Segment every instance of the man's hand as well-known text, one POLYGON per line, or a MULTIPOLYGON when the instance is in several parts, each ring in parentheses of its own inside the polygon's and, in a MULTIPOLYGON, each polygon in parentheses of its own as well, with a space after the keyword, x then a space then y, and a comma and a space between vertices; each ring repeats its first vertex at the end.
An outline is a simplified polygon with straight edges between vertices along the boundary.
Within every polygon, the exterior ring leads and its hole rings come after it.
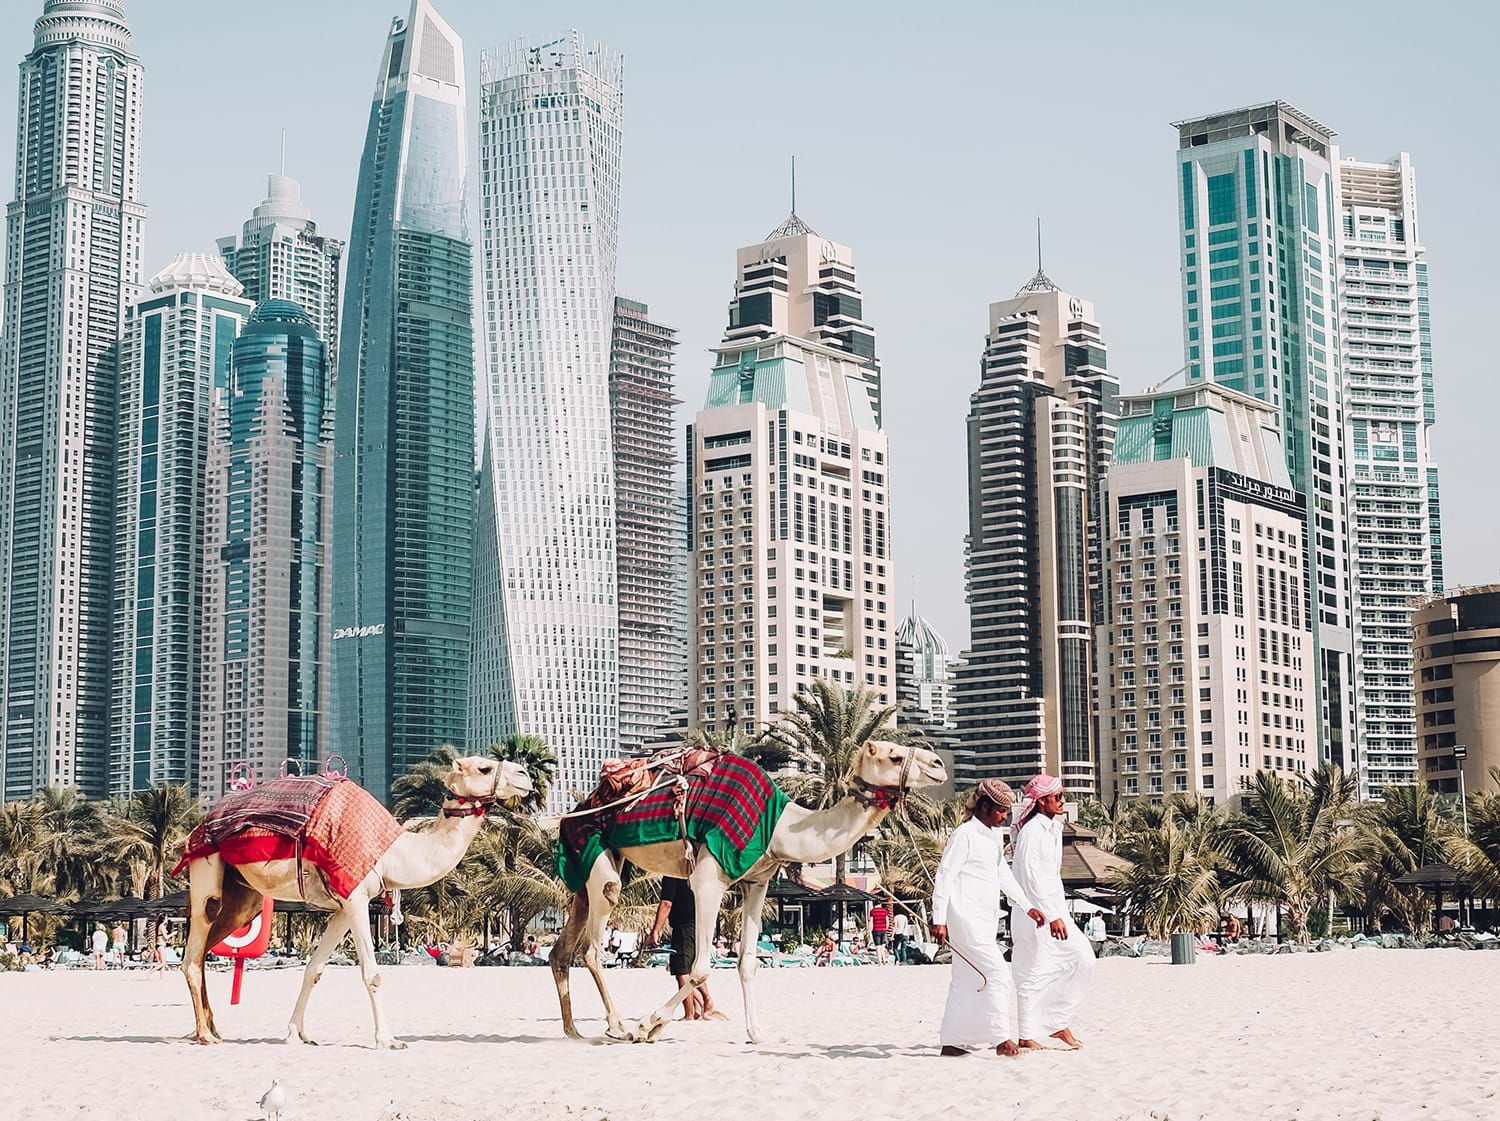
POLYGON ((1031 908, 1027 913, 1030 918, 1034 921, 1035 925, 1039 928, 1046 924, 1046 920, 1044 914, 1039 910, 1035 908, 1031 908))
POLYGON ((1050 922, 1050 931, 1053 938, 1060 940, 1066 940, 1068 937, 1067 926, 1064 919, 1060 918, 1050 922))
POLYGON ((647 942, 648 948, 655 948, 660 945, 662 932, 661 928, 654 928, 649 932, 647 942))
POLYGON ((934 940, 939 946, 947 944, 948 938, 948 931, 946 925, 942 924, 932 924, 931 931, 934 940))

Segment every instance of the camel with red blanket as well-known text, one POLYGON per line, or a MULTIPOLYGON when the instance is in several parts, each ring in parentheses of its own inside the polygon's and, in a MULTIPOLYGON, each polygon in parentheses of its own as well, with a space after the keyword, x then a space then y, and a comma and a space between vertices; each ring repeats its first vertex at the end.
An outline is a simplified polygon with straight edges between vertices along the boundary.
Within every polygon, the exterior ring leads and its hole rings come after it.
POLYGON ((285 778, 223 798, 192 833, 174 876, 186 865, 190 884, 190 924, 182 965, 194 1007, 197 1043, 222 1043, 213 1021, 203 974, 207 949, 260 913, 265 896, 308 904, 334 913, 310 959, 288 1027, 287 1043, 309 1042, 303 1027, 308 996, 335 949, 352 933, 363 980, 372 1004, 377 1049, 405 1047, 392 1036, 384 1018, 369 919, 369 902, 386 891, 430 885, 456 867, 480 829, 486 809, 496 801, 528 794, 533 785, 522 764, 469 756, 454 763, 446 781, 448 793, 436 824, 422 832, 408 832, 370 795, 353 782, 333 777, 285 778))
POLYGON ((686 997, 707 981, 717 916, 726 890, 735 883, 745 883, 738 962, 749 1042, 763 1040, 752 995, 762 911, 772 877, 786 863, 817 864, 848 851, 874 828, 910 789, 942 784, 948 776, 937 754, 916 746, 870 740, 857 754, 850 778, 850 795, 825 810, 812 810, 790 802, 757 765, 732 753, 718 756, 706 778, 689 776, 684 797, 667 784, 612 814, 593 812, 604 803, 598 794, 562 822, 559 844, 559 872, 575 892, 572 910, 548 958, 559 995, 564 1033, 577 1039, 569 985, 569 970, 580 949, 604 1003, 610 1039, 653 1042, 686 997), (620 1019, 607 991, 598 952, 610 915, 622 892, 621 872, 627 861, 648 873, 688 879, 697 915, 695 957, 688 984, 648 1017, 627 1028, 620 1019), (682 828, 692 849, 690 864, 682 828))

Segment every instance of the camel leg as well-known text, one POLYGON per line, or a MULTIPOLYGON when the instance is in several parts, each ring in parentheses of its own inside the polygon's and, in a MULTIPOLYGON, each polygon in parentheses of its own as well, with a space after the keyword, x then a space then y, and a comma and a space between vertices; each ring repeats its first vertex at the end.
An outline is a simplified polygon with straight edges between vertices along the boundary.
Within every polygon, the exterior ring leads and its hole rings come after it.
POLYGON ((309 960, 304 973, 303 982, 288 1026, 286 1041, 291 1044, 315 1042, 306 1036, 304 1025, 305 1011, 312 989, 320 979, 329 959, 342 942, 350 927, 348 915, 342 910, 330 916, 326 929, 309 960))
POLYGON ((769 886, 768 881, 757 884, 747 884, 742 912, 742 932, 738 971, 742 986, 747 1036, 750 1043, 758 1044, 763 1041, 754 1000, 753 984, 758 965, 758 941, 762 923, 762 913, 769 886))
POLYGON ((589 897, 589 910, 584 932, 584 961, 596 985, 606 1013, 608 1038, 625 1039, 624 1028, 608 991, 600 961, 600 950, 611 914, 620 897, 622 886, 617 869, 610 862, 607 866, 608 877, 600 875, 601 866, 597 865, 586 887, 589 897))
POLYGON ((375 1045, 377 1049, 403 1049, 408 1045, 392 1036, 386 1022, 379 990, 381 981, 376 962, 373 940, 369 924, 369 897, 359 888, 344 902, 343 911, 352 933, 364 984, 370 996, 376 1036, 375 1045))
MULTIPOLYGON (((230 933, 249 924, 262 909, 264 896, 251 887, 232 869, 221 865, 221 881, 217 911, 210 922, 198 958, 198 983, 202 1012, 209 1034, 214 1042, 223 1042, 215 1026, 202 966, 207 948, 217 944, 230 933)), ((211 902, 204 911, 212 912, 211 902)))
POLYGON ((635 1042, 653 1042, 672 1019, 689 994, 695 992, 706 983, 712 958, 713 940, 718 914, 727 885, 719 865, 705 849, 700 849, 689 883, 693 891, 696 920, 695 954, 687 985, 680 987, 667 1002, 639 1024, 629 1037, 635 1042))
POLYGON ((566 1036, 570 1038, 581 1038, 574 1021, 572 1008, 569 975, 577 945, 582 935, 587 919, 589 908, 587 890, 575 893, 572 909, 549 953, 548 960, 558 994, 563 1027, 566 1036))
POLYGON ((223 1042, 214 1032, 209 1017, 204 970, 204 964, 209 943, 208 931, 221 906, 223 883, 223 862, 216 853, 192 862, 189 867, 190 896, 189 927, 180 968, 188 985, 195 1018, 194 1040, 202 1045, 223 1042))

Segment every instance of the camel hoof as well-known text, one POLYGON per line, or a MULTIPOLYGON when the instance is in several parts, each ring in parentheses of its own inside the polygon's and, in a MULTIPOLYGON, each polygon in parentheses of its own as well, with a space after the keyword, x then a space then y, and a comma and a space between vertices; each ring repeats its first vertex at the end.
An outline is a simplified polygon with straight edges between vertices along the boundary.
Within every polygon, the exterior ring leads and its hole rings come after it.
POLYGON ((401 1040, 393 1038, 389 1038, 384 1040, 377 1040, 376 1047, 381 1050, 400 1050, 407 1049, 408 1044, 401 1040))
POLYGON ((193 1037, 195 1044, 207 1046, 222 1043, 222 1039, 216 1036, 205 1033, 198 1033, 193 1037))

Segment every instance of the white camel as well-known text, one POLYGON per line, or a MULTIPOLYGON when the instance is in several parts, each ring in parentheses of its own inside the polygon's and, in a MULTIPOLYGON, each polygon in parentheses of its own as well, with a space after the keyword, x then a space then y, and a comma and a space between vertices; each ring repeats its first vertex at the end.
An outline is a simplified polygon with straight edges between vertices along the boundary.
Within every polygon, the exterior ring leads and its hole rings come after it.
POLYGON ((689 870, 682 840, 604 851, 596 858, 584 890, 575 894, 572 910, 548 957, 559 995, 564 1033, 579 1038, 572 1011, 568 971, 580 947, 604 1004, 610 1038, 640 1042, 654 1041, 687 996, 707 981, 715 924, 725 891, 736 882, 745 883, 738 964, 749 1042, 758 1044, 763 1038, 752 993, 762 912, 771 878, 786 863, 820 864, 848 851, 877 825, 907 790, 940 784, 946 780, 945 766, 935 753, 916 746, 870 741, 858 752, 852 768, 849 795, 825 810, 813 810, 788 802, 777 823, 765 854, 737 882, 728 876, 703 844, 698 844, 689 870), (648 873, 687 879, 694 894, 695 912, 705 919, 697 924, 695 954, 688 984, 648 1017, 627 1029, 620 1019, 607 990, 599 958, 600 945, 611 913, 621 896, 621 871, 627 861, 648 873))
POLYGON ((182 965, 194 1006, 196 1042, 203 1044, 223 1042, 215 1027, 204 980, 204 960, 208 948, 261 912, 264 896, 293 901, 305 898, 308 905, 334 912, 308 963, 286 1035, 287 1043, 311 1043, 303 1027, 307 1001, 326 964, 346 935, 352 933, 364 985, 371 1000, 377 1049, 406 1047, 391 1035, 384 1016, 369 920, 369 902, 387 890, 428 886, 457 866, 482 826, 484 809, 495 801, 529 794, 533 785, 523 765, 484 757, 466 757, 455 762, 446 778, 447 794, 440 819, 424 832, 403 831, 345 900, 328 892, 315 865, 304 859, 300 886, 296 859, 281 859, 231 866, 216 852, 193 859, 189 865, 190 925, 182 965))

